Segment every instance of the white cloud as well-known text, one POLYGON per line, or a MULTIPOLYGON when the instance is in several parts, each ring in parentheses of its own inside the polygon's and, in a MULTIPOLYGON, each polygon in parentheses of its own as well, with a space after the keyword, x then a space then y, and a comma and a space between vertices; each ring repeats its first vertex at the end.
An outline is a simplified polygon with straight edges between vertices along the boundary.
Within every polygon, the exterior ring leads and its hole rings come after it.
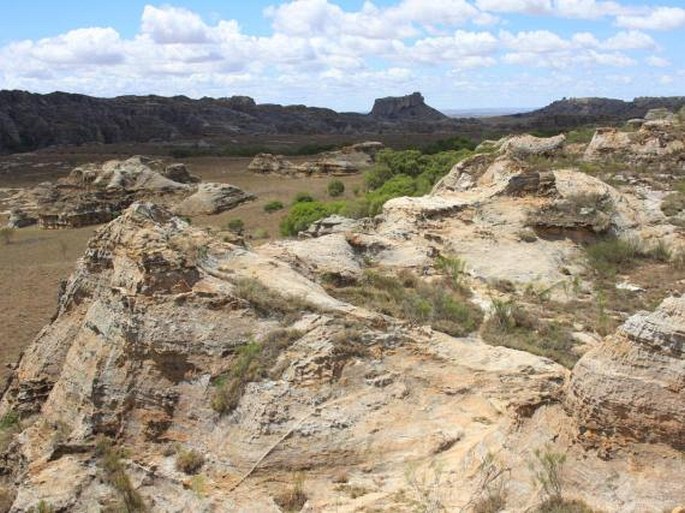
POLYGON ((552 7, 551 0, 476 0, 476 6, 480 9, 486 11, 503 13, 512 12, 531 14, 537 14, 552 13, 552 7))
POLYGON ((516 50, 517 53, 544 53, 565 50, 571 47, 570 43, 566 41, 556 34, 546 30, 537 30, 539 31, 521 32, 514 34, 504 31, 500 33, 500 40, 508 47, 516 50))
POLYGON ((462 60, 466 57, 484 56, 495 52, 499 42, 494 35, 488 32, 474 32, 458 31, 449 37, 431 37, 420 40, 406 51, 406 56, 413 60, 425 63, 448 62, 455 63, 462 60))
POLYGON ((667 59, 657 56, 649 56, 646 60, 646 62, 649 66, 654 67, 667 67, 670 65, 670 61, 667 59))
POLYGON ((674 7, 658 7, 651 10, 648 14, 642 15, 622 15, 617 17, 616 22, 618 26, 631 29, 646 30, 671 30, 685 26, 685 9, 674 7))
POLYGON ((613 1, 581 0, 554 0, 554 8, 558 16, 565 17, 587 19, 593 19, 605 16, 616 15, 625 12, 625 8, 618 3, 613 1))
POLYGON ((653 49, 657 47, 656 42, 648 35, 639 31, 634 30, 627 32, 619 32, 605 41, 603 47, 609 50, 620 50, 643 49, 653 49))
POLYGON ((195 44, 208 42, 209 27, 204 23, 198 15, 186 9, 167 6, 159 8, 147 4, 143 9, 141 29, 143 34, 148 34, 154 42, 161 44, 195 44))

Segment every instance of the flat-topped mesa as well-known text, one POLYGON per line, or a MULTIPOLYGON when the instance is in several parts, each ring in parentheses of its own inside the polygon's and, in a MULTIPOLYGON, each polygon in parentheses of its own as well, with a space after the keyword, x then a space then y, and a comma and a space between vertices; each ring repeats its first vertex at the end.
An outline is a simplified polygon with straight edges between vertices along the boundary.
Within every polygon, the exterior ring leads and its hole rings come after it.
POLYGON ((612 335, 606 338, 602 344, 588 352, 575 366, 569 384, 566 408, 577 420, 582 431, 591 438, 593 434, 614 435, 644 442, 662 442, 682 450, 685 445, 685 297, 675 298, 665 299, 657 310, 651 313, 641 312, 631 317, 612 335))
POLYGON ((388 120, 411 120, 413 119, 421 121, 450 119, 448 117, 425 103, 424 98, 418 91, 402 97, 389 97, 376 99, 372 110, 370 116, 376 118, 388 120))

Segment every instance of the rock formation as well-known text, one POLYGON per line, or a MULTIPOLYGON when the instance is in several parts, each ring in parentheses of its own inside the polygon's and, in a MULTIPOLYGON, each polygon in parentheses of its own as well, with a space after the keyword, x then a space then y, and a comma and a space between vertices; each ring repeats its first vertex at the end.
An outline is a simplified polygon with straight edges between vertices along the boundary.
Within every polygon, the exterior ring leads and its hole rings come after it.
POLYGON ((682 450, 685 446, 685 298, 667 298, 655 312, 642 312, 628 319, 616 333, 606 338, 602 344, 588 352, 575 366, 570 380, 566 404, 569 412, 576 418, 586 437, 591 440, 602 436, 619 437, 650 443, 661 442, 682 450))
POLYGON ((120 215, 123 210, 136 200, 151 199, 177 209, 177 213, 190 216, 204 214, 209 215, 223 212, 253 197, 249 194, 229 184, 199 183, 199 179, 190 174, 183 164, 166 165, 162 162, 139 156, 123 160, 114 160, 99 164, 89 164, 72 169, 69 176, 54 183, 46 182, 26 191, 20 191, 7 201, 23 211, 25 216, 37 218, 39 225, 44 228, 78 227, 108 222, 120 215))
POLYGON ((283 156, 266 153, 261 153, 255 156, 248 167, 249 171, 262 174, 271 173, 285 175, 318 175, 341 176, 357 173, 363 169, 373 164, 376 154, 385 146, 380 142, 365 142, 344 147, 339 150, 322 153, 314 160, 298 164, 288 161, 283 156))
POLYGON ((409 95, 401 97, 388 97, 375 100, 370 116, 377 119, 386 120, 414 120, 418 121, 437 120, 445 120, 449 118, 437 110, 426 105, 424 98, 419 92, 415 92, 409 95))

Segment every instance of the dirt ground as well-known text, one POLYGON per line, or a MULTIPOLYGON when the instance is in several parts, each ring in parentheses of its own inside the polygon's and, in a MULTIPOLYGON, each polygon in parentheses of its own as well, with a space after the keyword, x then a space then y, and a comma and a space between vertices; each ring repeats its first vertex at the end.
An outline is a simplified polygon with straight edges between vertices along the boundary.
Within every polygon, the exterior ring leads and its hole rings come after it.
MULTIPOLYGON (((59 282, 69 276, 77 259, 82 255, 97 225, 80 229, 60 230, 44 230, 34 227, 17 230, 10 244, 0 243, 0 281, 3 285, 3 293, 0 297, 0 387, 10 373, 8 366, 15 364, 23 350, 55 313, 59 282)), ((251 158, 239 157, 194 157, 180 160, 188 165, 190 171, 206 181, 230 183, 256 195, 256 199, 227 212, 214 216, 202 216, 192 219, 193 226, 223 227, 233 218, 242 218, 248 235, 260 227, 269 234, 269 238, 251 241, 255 245, 279 236, 279 225, 297 192, 308 192, 318 199, 327 200, 326 189, 331 177, 298 178, 256 175, 246 170, 251 158), (264 211, 263 206, 271 200, 279 200, 287 206, 284 210, 269 214, 264 211)), ((107 160, 111 158, 126 158, 126 154, 102 152, 96 153, 61 154, 53 151, 0 158, 0 164, 7 172, 0 176, 0 187, 25 187, 64 176, 77 164, 107 160)), ((344 197, 353 197, 353 190, 362 184, 362 175, 340 177, 346 187, 344 197)), ((293 157, 294 162, 305 161, 308 157, 293 157)), ((6 217, 0 215, 0 225, 4 225, 6 217)))

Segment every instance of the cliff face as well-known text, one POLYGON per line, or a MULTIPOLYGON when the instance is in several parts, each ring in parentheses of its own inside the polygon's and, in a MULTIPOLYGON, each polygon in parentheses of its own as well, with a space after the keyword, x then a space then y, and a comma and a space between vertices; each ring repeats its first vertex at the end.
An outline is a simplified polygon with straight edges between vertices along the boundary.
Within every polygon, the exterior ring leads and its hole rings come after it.
POLYGON ((370 114, 373 118, 388 120, 404 120, 433 121, 446 120, 448 117, 435 109, 425 104, 424 97, 418 92, 414 92, 413 94, 401 97, 388 97, 375 100, 373 108, 370 114))
POLYGON ((405 118, 404 114, 398 117, 376 119, 366 115, 350 113, 338 113, 329 109, 300 106, 285 106, 266 104, 256 104, 252 98, 242 96, 218 99, 206 98, 194 100, 181 96, 171 98, 155 96, 126 96, 108 99, 59 92, 45 95, 16 91, 0 91, 0 153, 32 150, 52 145, 63 144, 172 141, 182 139, 197 139, 205 137, 229 137, 236 134, 337 134, 378 133, 380 129, 429 131, 437 128, 432 122, 447 119, 429 107, 414 105, 407 112, 423 113, 405 118), (414 125, 408 126, 401 121, 411 121, 414 125))

